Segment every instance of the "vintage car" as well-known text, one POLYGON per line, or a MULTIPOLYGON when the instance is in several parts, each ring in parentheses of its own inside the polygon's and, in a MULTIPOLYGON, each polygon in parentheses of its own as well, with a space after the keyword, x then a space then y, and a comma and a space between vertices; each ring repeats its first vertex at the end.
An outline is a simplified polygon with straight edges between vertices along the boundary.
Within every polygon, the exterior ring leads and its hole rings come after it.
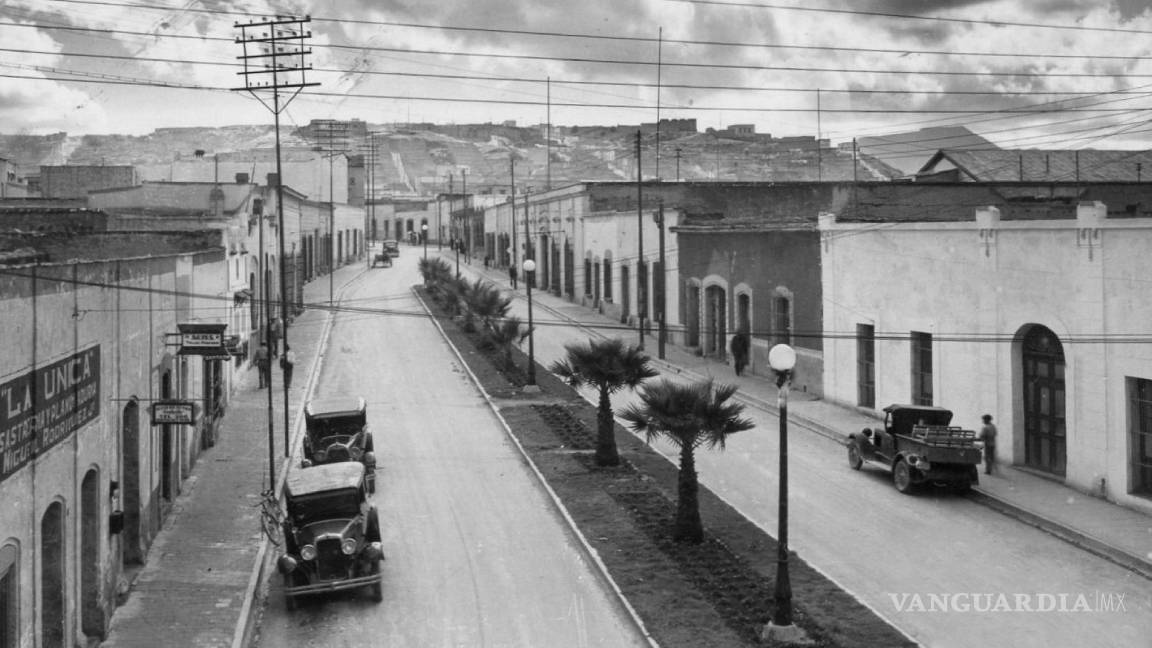
POLYGON ((303 441, 303 467, 346 461, 355 461, 364 464, 369 494, 375 492, 376 459, 372 434, 367 425, 365 400, 358 397, 333 397, 310 400, 305 406, 305 433, 303 441))
POLYGON ((397 241, 389 239, 390 240, 384 240, 382 244, 384 253, 391 257, 398 257, 400 254, 400 249, 397 241))
POLYGON ((345 462, 297 469, 289 471, 285 487, 286 513, 283 524, 284 552, 277 560, 278 571, 282 574, 287 609, 294 609, 299 596, 369 587, 375 601, 382 601, 382 578, 380 565, 383 555, 380 531, 376 508, 368 500, 365 468, 361 463, 345 462))
POLYGON ((379 266, 387 268, 392 266, 392 256, 386 252, 383 252, 374 254, 371 266, 373 268, 379 266))
POLYGON ((864 462, 876 463, 891 469, 895 488, 902 493, 910 493, 917 485, 927 483, 951 487, 961 493, 978 483, 978 465, 982 458, 975 431, 949 426, 953 415, 951 411, 938 407, 894 404, 884 408, 885 418, 883 427, 865 428, 858 434, 849 435, 847 446, 849 467, 859 470, 864 462))

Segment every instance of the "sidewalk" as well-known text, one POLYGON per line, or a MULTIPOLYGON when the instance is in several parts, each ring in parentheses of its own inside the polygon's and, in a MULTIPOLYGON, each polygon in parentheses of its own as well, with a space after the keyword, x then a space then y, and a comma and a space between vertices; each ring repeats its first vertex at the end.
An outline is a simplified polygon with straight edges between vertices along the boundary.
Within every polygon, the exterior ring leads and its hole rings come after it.
MULTIPOLYGON (((259 521, 260 493, 268 487, 268 438, 267 391, 257 389, 257 372, 248 370, 227 404, 216 445, 201 454, 148 553, 145 565, 136 573, 125 603, 114 611, 107 639, 99 645, 103 648, 152 648, 159 645, 240 648, 246 641, 258 564, 264 553, 259 521)), ((288 328, 288 342, 297 354, 297 366, 290 391, 289 430, 295 430, 297 417, 318 363, 330 320, 327 309, 310 309, 301 314, 288 328)), ((273 370, 273 415, 277 481, 283 481, 284 433, 281 371, 273 370)), ((326 304, 329 296, 329 279, 323 277, 304 286, 304 302, 326 304)), ((337 291, 364 271, 365 263, 357 262, 336 270, 334 283, 337 291)))
MULTIPOLYGON (((980 475, 980 483, 970 494, 971 499, 1054 535, 1098 556, 1152 579, 1152 517, 1086 494, 1051 480, 1001 463, 995 475, 980 475)), ((777 390, 773 379, 766 376, 745 375, 737 377, 729 365, 712 359, 697 356, 678 346, 667 343, 664 361, 656 360, 665 370, 700 377, 721 376, 725 382, 738 385, 740 397, 772 410, 776 408, 777 390)), ((876 425, 878 420, 864 413, 816 399, 807 394, 791 392, 789 404, 789 419, 800 427, 840 442, 845 441, 848 433, 876 425)), ((544 290, 533 290, 533 301, 576 323, 598 328, 619 326, 618 322, 591 310, 555 296, 544 290)), ((461 272, 481 276, 505 289, 511 289, 505 269, 489 269, 461 262, 461 272)), ((648 352, 655 356, 655 336, 648 343, 648 352)), ((517 292, 523 294, 522 282, 517 292)))

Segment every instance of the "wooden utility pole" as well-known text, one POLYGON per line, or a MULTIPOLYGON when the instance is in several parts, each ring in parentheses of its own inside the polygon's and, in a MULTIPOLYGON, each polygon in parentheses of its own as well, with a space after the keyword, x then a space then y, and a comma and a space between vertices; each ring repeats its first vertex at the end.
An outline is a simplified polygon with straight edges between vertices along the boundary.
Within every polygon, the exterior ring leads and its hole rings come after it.
POLYGON ((641 155, 641 132, 639 129, 636 134, 637 201, 637 222, 638 252, 636 269, 637 285, 637 313, 639 336, 639 348, 644 349, 644 323, 646 312, 646 278, 643 271, 644 266, 643 245, 642 184, 641 155))
MULTIPOLYGON (((275 129, 276 181, 280 283, 280 311, 284 347, 288 346, 288 308, 285 254, 280 127, 279 115, 304 88, 321 84, 306 81, 306 71, 312 67, 305 61, 312 51, 305 45, 311 34, 304 26, 311 21, 310 17, 277 16, 273 18, 233 24, 240 32, 235 42, 242 46, 243 71, 237 73, 245 80, 244 86, 232 90, 249 92, 273 112, 275 129), (259 93, 271 92, 272 106, 268 105, 259 93), (293 94, 281 103, 280 92, 290 90, 293 94)), ((270 488, 275 489, 274 444, 272 390, 269 384, 268 403, 269 424, 270 488)), ((283 384, 284 394, 284 418, 285 456, 289 455, 288 383, 283 384)), ((261 248, 261 283, 265 283, 267 272, 263 265, 266 254, 261 248)), ((265 320, 265 340, 271 328, 271 313, 268 309, 265 320)))

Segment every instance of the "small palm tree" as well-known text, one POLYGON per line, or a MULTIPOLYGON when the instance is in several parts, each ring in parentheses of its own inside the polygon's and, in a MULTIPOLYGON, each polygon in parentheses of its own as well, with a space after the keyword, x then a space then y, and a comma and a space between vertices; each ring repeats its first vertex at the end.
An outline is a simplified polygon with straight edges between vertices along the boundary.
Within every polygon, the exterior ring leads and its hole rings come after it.
POLYGON ((500 320, 492 325, 487 336, 497 348, 501 349, 505 370, 511 369, 513 365, 512 352, 513 345, 519 345, 525 340, 531 331, 522 324, 522 320, 514 315, 500 320))
POLYGON ((553 363, 549 370, 577 388, 587 384, 596 387, 599 392, 597 445, 595 456, 596 464, 600 466, 617 466, 620 462, 614 435, 614 422, 610 395, 626 387, 635 388, 645 380, 659 374, 651 365, 649 356, 645 355, 638 346, 627 346, 620 339, 590 340, 586 345, 578 344, 566 345, 567 358, 553 363))
POLYGON ((491 331, 494 327, 494 321, 505 316, 510 308, 512 298, 504 294, 493 284, 478 278, 466 291, 464 297, 469 313, 469 321, 474 317, 479 318, 487 330, 491 331))
POLYGON ((684 386, 665 379, 654 384, 643 386, 640 395, 642 403, 628 407, 621 415, 637 433, 643 433, 649 443, 658 438, 665 438, 678 447, 680 452, 678 486, 677 512, 673 533, 674 541, 697 543, 703 541, 703 528, 699 512, 698 485, 694 453, 698 447, 723 449, 728 435, 753 428, 755 423, 741 416, 745 405, 727 402, 738 389, 733 385, 715 385, 711 379, 684 386))

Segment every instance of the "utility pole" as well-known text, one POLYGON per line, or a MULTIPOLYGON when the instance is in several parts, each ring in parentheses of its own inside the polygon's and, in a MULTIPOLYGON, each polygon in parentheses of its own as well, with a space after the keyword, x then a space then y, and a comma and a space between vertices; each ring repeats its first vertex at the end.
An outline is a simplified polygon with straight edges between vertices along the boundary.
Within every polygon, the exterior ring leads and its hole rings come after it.
MULTIPOLYGON (((517 268, 517 256, 516 215, 515 190, 515 168, 514 159, 510 153, 510 178, 511 200, 511 208, 510 212, 511 216, 512 234, 511 257, 509 262, 512 269, 511 275, 514 276, 517 268)), ((514 280, 512 288, 516 288, 514 280)))
POLYGON ((657 181, 660 181, 660 119, 661 97, 662 48, 662 25, 658 32, 658 49, 657 72, 656 105, 656 121, 655 144, 655 171, 654 176, 657 181))
POLYGON ((658 359, 665 360, 666 328, 666 280, 667 276, 665 252, 665 236, 664 205, 661 199, 656 219, 659 236, 659 256, 660 274, 658 275, 659 289, 658 355, 658 359))
POLYGON ((637 199, 638 251, 636 271, 637 283, 637 310, 639 337, 639 348, 644 349, 644 323, 646 312, 646 278, 643 271, 644 266, 643 245, 642 186, 641 155, 641 132, 639 129, 636 134, 637 199))
MULTIPOLYGON (((320 84, 306 82, 306 73, 312 66, 305 61, 312 51, 304 43, 312 34, 304 28, 310 17, 278 16, 274 18, 233 24, 241 32, 235 42, 242 45, 243 72, 238 72, 245 81, 244 87, 233 90, 249 92, 273 112, 275 128, 276 179, 280 281, 280 309, 284 347, 288 347, 288 309, 285 254, 283 205, 283 174, 282 170, 279 115, 304 88, 320 84), (258 93, 271 91, 272 103, 271 108, 258 93), (291 90, 292 94, 285 102, 280 101, 281 90, 291 90)), ((268 394, 270 475, 271 488, 275 487, 273 457, 274 434, 272 419, 272 392, 270 384, 268 394)), ((288 384, 283 384, 285 456, 289 456, 288 397, 288 384)), ((271 324, 269 311, 265 322, 267 334, 271 324)), ((262 260, 265 252, 261 249, 262 260)))
POLYGON ((462 169, 462 177, 463 219, 465 230, 465 256, 466 262, 471 263, 472 246, 471 215, 469 211, 468 200, 468 196, 466 188, 467 169, 462 169))
POLYGON ((551 190, 551 133, 550 104, 550 77, 547 77, 546 84, 547 94, 546 141, 546 190, 551 190))

